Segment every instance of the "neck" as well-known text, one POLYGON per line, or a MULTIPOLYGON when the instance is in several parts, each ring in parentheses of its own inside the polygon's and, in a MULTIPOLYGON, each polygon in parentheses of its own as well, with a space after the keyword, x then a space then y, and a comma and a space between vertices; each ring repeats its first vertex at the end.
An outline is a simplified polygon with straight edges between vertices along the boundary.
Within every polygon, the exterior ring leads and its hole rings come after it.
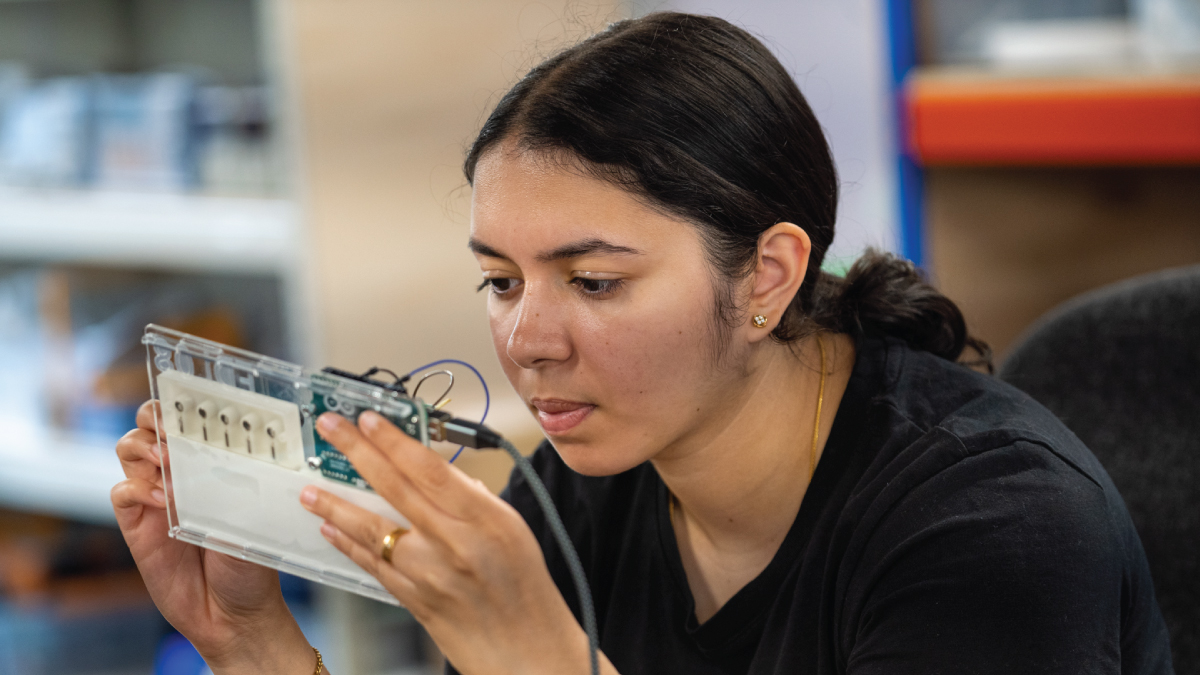
POLYGON ((730 393, 729 401, 737 406, 726 415, 715 417, 710 425, 694 434, 695 440, 663 451, 652 462, 677 501, 676 522, 686 521, 686 536, 695 547, 741 554, 772 557, 796 517, 853 366, 854 354, 852 339, 843 335, 823 335, 826 377, 816 456, 811 448, 821 376, 821 357, 816 337, 807 339, 795 353, 787 347, 768 342, 751 359, 746 375, 730 393))

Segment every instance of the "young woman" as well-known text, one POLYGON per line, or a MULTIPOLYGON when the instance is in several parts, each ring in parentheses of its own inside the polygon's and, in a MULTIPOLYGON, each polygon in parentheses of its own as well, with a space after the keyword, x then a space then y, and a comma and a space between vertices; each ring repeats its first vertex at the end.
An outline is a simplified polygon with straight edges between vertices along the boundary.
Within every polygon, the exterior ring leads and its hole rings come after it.
MULTIPOLYGON (((502 99, 471 148, 464 169, 474 188, 470 246, 482 268, 495 347, 508 378, 550 438, 533 455, 583 561, 596 602, 605 673, 1170 673, 1169 649, 1141 545, 1117 492, 1091 453, 1047 411, 1014 389, 955 363, 970 342, 959 310, 895 257, 868 253, 842 280, 819 270, 834 234, 838 181, 818 122, 783 67, 755 38, 717 18, 656 14, 618 24, 539 65, 502 99)), ((516 476, 500 499, 376 416, 363 415, 358 426, 327 414, 317 426, 413 524, 408 532, 315 489, 302 497, 332 543, 379 579, 422 623, 461 673, 586 673, 587 645, 566 564, 526 483, 516 476)), ((157 605, 219 673, 312 673, 315 657, 281 601, 274 572, 168 539, 151 407, 117 448, 129 478, 112 492, 119 522, 157 605)))

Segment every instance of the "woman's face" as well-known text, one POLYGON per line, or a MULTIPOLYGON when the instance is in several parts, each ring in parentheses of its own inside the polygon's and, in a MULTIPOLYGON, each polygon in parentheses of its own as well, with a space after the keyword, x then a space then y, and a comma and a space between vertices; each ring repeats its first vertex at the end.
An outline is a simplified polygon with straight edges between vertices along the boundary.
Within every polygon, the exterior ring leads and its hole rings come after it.
POLYGON ((738 376, 739 342, 736 338, 716 348, 713 278, 696 227, 650 208, 626 191, 533 153, 515 151, 503 143, 485 154, 477 164, 473 195, 471 246, 484 274, 493 344, 508 378, 569 466, 586 475, 611 475, 628 469, 662 453, 686 449, 692 439, 702 440, 728 413, 730 387, 738 376), (725 367, 717 367, 715 354, 723 349, 725 367))

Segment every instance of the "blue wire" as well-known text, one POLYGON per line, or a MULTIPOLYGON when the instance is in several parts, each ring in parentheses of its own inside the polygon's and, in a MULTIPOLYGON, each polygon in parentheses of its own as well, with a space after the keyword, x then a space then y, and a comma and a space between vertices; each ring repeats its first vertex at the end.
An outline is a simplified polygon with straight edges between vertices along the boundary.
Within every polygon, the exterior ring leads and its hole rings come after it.
MULTIPOLYGON (((473 372, 479 380, 482 386, 485 396, 485 409, 479 423, 483 424, 487 417, 490 407, 490 393, 485 380, 480 372, 473 366, 467 362, 455 359, 441 359, 425 365, 411 371, 404 377, 409 377, 438 365, 447 364, 454 364, 464 366, 473 372)), ((460 446, 449 462, 452 463, 459 457, 466 446, 460 446)))

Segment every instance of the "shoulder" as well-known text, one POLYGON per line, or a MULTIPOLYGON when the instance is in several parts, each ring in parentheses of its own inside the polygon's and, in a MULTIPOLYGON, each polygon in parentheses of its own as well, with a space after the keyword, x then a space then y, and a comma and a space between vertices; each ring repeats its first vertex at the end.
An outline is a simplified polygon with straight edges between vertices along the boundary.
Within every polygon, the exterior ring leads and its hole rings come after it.
POLYGON ((888 429, 855 488, 894 528, 902 523, 918 528, 938 519, 971 520, 979 524, 999 517, 1028 535, 1039 531, 1047 536, 1086 535, 1085 540, 1111 542, 1132 526, 1117 491, 1092 452, 1050 412, 1020 391, 996 379, 924 352, 914 351, 901 344, 888 343, 881 367, 881 384, 873 397, 869 412, 888 429))
POLYGON ((997 379, 933 355, 911 349, 901 343, 889 340, 883 348, 878 389, 871 402, 893 426, 892 453, 884 453, 879 459, 886 462, 902 459, 896 455, 908 449, 904 460, 920 460, 935 468, 975 460, 975 464, 1006 464, 1018 457, 1040 457, 1067 481, 1089 483, 1099 491, 1113 491, 1107 475, 1090 450, 1050 411, 1021 391, 997 379))
MULTIPOLYGON (((874 437, 839 515, 836 539, 842 542, 839 570, 842 645, 861 656, 896 646, 888 634, 905 635, 909 625, 936 629, 944 640, 980 654, 983 641, 1011 654, 1070 655, 1074 663, 1088 662, 1087 652, 1120 643, 1126 597, 1145 594, 1130 586, 1148 586, 1148 573, 1136 532, 1115 487, 1091 452, 1045 408, 1007 384, 931 355, 889 343, 878 361, 879 378, 865 414, 887 431, 874 437)), ((1153 604, 1152 594, 1136 601, 1153 604)), ((912 634, 912 645, 921 643, 920 635, 912 634)))

